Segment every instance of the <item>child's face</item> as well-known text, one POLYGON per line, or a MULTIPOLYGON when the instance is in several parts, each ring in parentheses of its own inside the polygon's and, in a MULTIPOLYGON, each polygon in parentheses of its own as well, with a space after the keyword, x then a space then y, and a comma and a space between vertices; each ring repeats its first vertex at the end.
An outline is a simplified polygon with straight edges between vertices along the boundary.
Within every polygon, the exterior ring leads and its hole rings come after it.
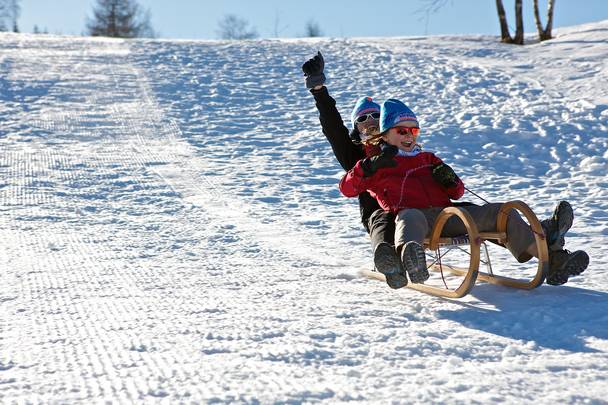
POLYGON ((362 135, 369 136, 374 135, 378 133, 379 125, 379 119, 370 116, 368 119, 363 122, 357 122, 357 128, 362 135))
POLYGON ((391 128, 383 137, 384 141, 389 144, 395 146, 401 150, 408 152, 412 151, 416 145, 416 141, 419 130, 414 123, 409 123, 405 122, 399 126, 391 128))

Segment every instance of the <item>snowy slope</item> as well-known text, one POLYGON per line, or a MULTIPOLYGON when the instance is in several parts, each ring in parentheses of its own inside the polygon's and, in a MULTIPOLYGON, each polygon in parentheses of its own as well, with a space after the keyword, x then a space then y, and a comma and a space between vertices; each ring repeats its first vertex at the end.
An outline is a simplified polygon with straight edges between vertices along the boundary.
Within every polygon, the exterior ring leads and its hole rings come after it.
MULTIPOLYGON (((555 40, 523 47, 503 46, 493 37, 428 37, 377 39, 264 40, 245 42, 187 41, 139 41, 0 34, 0 403, 199 402, 225 403, 386 402, 462 403, 469 402, 605 403, 608 393, 608 261, 605 256, 608 228, 608 21, 560 30, 555 40), (577 217, 565 247, 587 250, 592 259, 588 270, 564 286, 522 291, 480 284, 463 300, 441 300, 407 289, 393 291, 380 282, 359 277, 358 270, 371 267, 371 251, 359 221, 356 200, 341 197, 336 184, 343 173, 321 133, 312 96, 305 90, 299 66, 320 48, 325 55, 329 89, 345 118, 357 97, 368 93, 378 99, 400 97, 416 111, 424 128, 420 140, 455 168, 470 189, 490 200, 524 199, 542 219, 561 198, 572 202, 577 217)), ((494 268, 530 271, 498 251, 494 268)))

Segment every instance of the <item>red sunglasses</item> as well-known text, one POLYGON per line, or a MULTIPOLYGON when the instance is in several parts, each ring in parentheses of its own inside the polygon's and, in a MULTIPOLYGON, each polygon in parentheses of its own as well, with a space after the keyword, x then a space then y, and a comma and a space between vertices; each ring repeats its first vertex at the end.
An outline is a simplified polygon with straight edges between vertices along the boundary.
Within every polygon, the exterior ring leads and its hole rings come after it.
POLYGON ((418 136, 419 132, 420 132, 420 128, 412 127, 396 127, 395 129, 399 135, 406 135, 410 134, 414 136, 418 136))

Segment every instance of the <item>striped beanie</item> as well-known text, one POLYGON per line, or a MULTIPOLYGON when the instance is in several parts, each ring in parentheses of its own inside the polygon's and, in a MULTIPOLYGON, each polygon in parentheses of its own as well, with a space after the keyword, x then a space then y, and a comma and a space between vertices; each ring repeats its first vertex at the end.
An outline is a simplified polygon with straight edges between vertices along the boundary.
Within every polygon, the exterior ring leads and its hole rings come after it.
POLYGON ((367 97, 362 97, 358 99, 352 112, 351 117, 351 121, 353 125, 353 128, 356 128, 356 120, 360 115, 376 112, 380 112, 380 105, 374 102, 371 97, 365 96, 367 97))
POLYGON ((383 133, 389 129, 398 125, 399 123, 408 121, 414 122, 418 128, 419 124, 416 116, 410 108, 400 101, 395 99, 388 99, 382 103, 380 119, 380 132, 383 133))

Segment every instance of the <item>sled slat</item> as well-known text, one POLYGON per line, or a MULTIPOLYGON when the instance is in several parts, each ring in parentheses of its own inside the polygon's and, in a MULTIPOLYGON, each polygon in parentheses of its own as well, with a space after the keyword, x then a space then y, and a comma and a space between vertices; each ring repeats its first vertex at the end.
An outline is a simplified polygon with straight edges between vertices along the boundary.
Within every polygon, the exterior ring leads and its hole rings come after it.
POLYGON ((485 240, 491 240, 506 241, 507 237, 506 232, 480 232, 480 237, 485 240))
MULTIPOLYGON (((533 289, 537 287, 536 283, 532 280, 526 281, 498 275, 493 275, 480 271, 478 273, 477 279, 481 281, 496 285, 500 285, 513 288, 526 289, 533 289)), ((462 276, 466 274, 469 270, 459 267, 443 264, 443 269, 448 271, 453 274, 462 276)), ((435 264, 431 268, 435 271, 440 271, 439 266, 435 264)))
MULTIPOLYGON (((506 241, 506 232, 479 232, 479 236, 484 240, 489 240, 506 241)), ((459 238, 442 237, 438 239, 439 245, 446 246, 454 245, 454 239, 459 239, 459 238)), ((430 238, 425 238, 424 243, 425 247, 428 247, 430 243, 430 238)), ((460 239, 466 238, 468 241, 468 236, 465 236, 460 239)), ((469 244, 468 242, 465 244, 469 244)))
MULTIPOLYGON (((415 290, 426 293, 431 295, 450 298, 460 298, 468 293, 468 291, 464 293, 461 291, 451 290, 439 287, 436 287, 424 284, 420 284, 408 283, 407 288, 415 290)), ((386 278, 383 274, 376 271, 362 270, 360 275, 370 278, 386 282, 386 278)))

